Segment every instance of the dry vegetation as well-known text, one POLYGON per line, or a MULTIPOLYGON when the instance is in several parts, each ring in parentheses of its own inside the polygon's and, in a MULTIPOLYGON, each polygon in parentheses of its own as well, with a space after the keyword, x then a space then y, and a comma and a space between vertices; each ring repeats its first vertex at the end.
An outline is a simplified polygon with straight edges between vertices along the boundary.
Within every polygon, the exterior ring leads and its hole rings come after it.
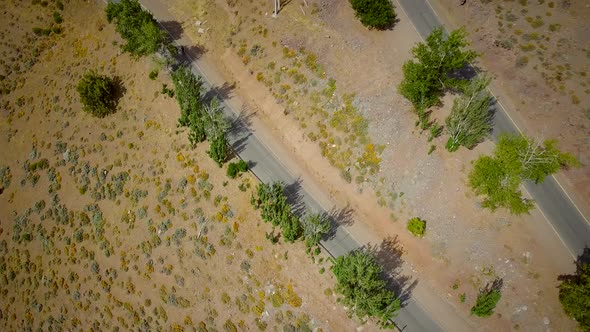
POLYGON ((269 229, 249 206, 250 192, 256 181, 248 173, 231 180, 207 157, 204 145, 192 150, 187 145, 186 133, 175 130, 178 108, 175 101, 160 92, 162 84, 172 85, 157 59, 134 60, 119 51, 120 40, 102 15, 103 8, 92 2, 65 1, 63 11, 55 1, 4 1, 0 6, 5 15, 1 25, 3 61, 3 89, 0 131, 3 147, 0 152, 0 276, 1 280, 0 320, 7 331, 81 329, 107 330, 118 329, 225 331, 279 329, 309 331, 315 329, 352 330, 356 325, 336 303, 332 290, 334 279, 323 272, 329 267, 323 254, 311 262, 302 242, 294 245, 272 244, 263 237, 269 229), (117 113, 97 120, 82 112, 75 89, 78 80, 88 68, 119 77, 124 89, 117 113), (60 33, 36 36, 33 27, 56 27, 53 11, 58 11, 62 19, 60 33), (147 80, 150 70, 162 73, 154 80, 147 80))

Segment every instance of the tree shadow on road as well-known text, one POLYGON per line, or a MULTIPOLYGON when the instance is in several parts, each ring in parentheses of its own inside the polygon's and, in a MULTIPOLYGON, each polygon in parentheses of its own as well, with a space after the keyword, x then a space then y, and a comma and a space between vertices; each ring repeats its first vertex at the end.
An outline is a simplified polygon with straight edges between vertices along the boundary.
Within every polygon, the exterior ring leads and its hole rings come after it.
POLYGON ((230 128, 228 131, 228 137, 232 140, 230 144, 234 152, 238 154, 244 151, 248 139, 252 134, 251 126, 252 122, 252 117, 255 116, 255 113, 248 113, 247 108, 243 107, 237 117, 230 124, 230 128))
POLYGON ((354 224, 354 220, 353 216, 355 211, 348 205, 345 207, 340 209, 336 208, 333 208, 329 211, 323 213, 323 216, 329 220, 331 226, 329 232, 324 235, 323 238, 324 241, 334 239, 338 227, 343 226, 350 226, 354 224))
POLYGON ((179 22, 175 21, 162 21, 164 22, 159 22, 162 27, 169 34, 171 41, 179 40, 184 30, 182 26, 179 22))
POLYGON ((213 87, 209 90, 203 95, 203 100, 205 103, 209 103, 214 97, 216 97, 221 101, 223 101, 231 97, 231 93, 235 88, 236 87, 235 83, 230 83, 226 82, 222 84, 224 85, 213 87))
POLYGON ((576 266, 576 272, 573 274, 565 275, 567 274, 560 275, 557 277, 558 281, 563 281, 561 282, 568 281, 573 282, 578 279, 582 272, 581 267, 582 269, 582 265, 586 264, 590 264, 590 248, 586 246, 581 253, 574 262, 576 266))
POLYGON ((398 237, 389 236, 383 240, 378 246, 373 246, 374 253, 378 262, 383 266, 383 276, 388 286, 400 300, 403 308, 411 297, 412 292, 418 283, 417 279, 412 280, 411 276, 403 275, 402 270, 403 261, 402 256, 404 252, 403 248, 399 242, 398 237))
POLYGON ((302 180, 298 177, 295 181, 290 184, 285 185, 284 190, 284 195, 285 193, 287 203, 291 206, 293 213, 300 218, 303 218, 306 212, 306 207, 303 201, 301 193, 302 188, 301 184, 302 180))

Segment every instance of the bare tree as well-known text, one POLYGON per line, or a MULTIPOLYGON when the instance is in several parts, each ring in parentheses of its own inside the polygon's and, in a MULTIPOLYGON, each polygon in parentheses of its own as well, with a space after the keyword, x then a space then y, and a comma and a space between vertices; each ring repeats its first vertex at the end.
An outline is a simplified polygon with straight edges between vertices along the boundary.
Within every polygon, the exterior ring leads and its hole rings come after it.
POLYGON ((489 77, 481 76, 473 79, 466 88, 463 95, 455 99, 452 110, 446 121, 446 128, 449 138, 445 148, 451 152, 455 151, 462 145, 468 148, 472 148, 486 136, 488 135, 492 127, 492 115, 489 111, 489 106, 491 98, 487 88, 491 80, 489 77))

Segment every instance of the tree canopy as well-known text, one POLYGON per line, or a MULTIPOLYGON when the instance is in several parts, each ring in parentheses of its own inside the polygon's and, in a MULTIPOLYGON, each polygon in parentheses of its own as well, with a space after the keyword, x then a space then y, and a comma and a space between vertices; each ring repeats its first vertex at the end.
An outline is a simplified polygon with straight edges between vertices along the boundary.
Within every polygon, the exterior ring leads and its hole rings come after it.
POLYGON ((464 50, 468 45, 466 38, 466 31, 462 29, 454 30, 445 38, 442 26, 434 30, 427 38, 425 43, 420 43, 412 49, 413 59, 406 61, 403 66, 404 77, 399 86, 399 92, 413 104, 416 109, 425 109, 439 103, 442 93, 446 90, 459 87, 465 82, 451 76, 453 72, 462 68, 469 62, 474 60, 478 55, 474 51, 464 50))
POLYGON ((493 115, 489 110, 491 96, 487 89, 491 79, 487 77, 476 77, 470 83, 466 85, 463 94, 454 100, 453 107, 450 114, 446 119, 446 131, 450 135, 446 145, 446 149, 451 152, 455 151, 462 145, 471 149, 486 137, 490 132, 493 126, 493 115))
POLYGON ((578 165, 578 161, 569 153, 562 153, 557 149, 555 140, 548 140, 542 145, 537 141, 522 135, 511 135, 505 134, 500 136, 499 141, 494 151, 494 156, 480 156, 474 163, 473 169, 469 175, 469 184, 477 194, 486 196, 482 205, 493 210, 499 207, 506 207, 514 214, 527 213, 533 206, 533 201, 524 198, 518 188, 523 180, 532 180, 538 183, 542 182, 546 176, 554 173, 560 169, 578 165))
POLYGON ((586 332, 590 331, 590 264, 588 263, 579 262, 578 264, 576 273, 572 275, 560 277, 562 281, 559 287, 559 299, 566 314, 577 321, 581 330, 586 332))
POLYGON ((138 0, 121 0, 116 2, 109 1, 106 8, 107 19, 109 23, 114 22, 116 26, 116 31, 128 42, 122 47, 124 51, 128 52, 136 56, 142 56, 154 53, 166 42, 166 33, 160 29, 152 14, 144 10, 141 6, 138 0))
POLYGON ((305 238, 307 247, 312 247, 318 244, 324 235, 328 233, 331 228, 330 221, 326 215, 320 214, 309 214, 302 219, 302 224, 303 234, 305 238))
POLYGON ((392 26, 395 20, 395 14, 393 6, 390 0, 350 0, 352 7, 355 11, 356 15, 364 26, 377 29, 386 29, 392 26))
POLYGON ((97 117, 103 117, 115 111, 116 109, 116 85, 113 79, 112 79, 107 76, 100 75, 93 71, 88 71, 81 79, 78 84, 77 89, 78 92, 85 111, 97 117))
POLYGON ((284 239, 288 242, 293 242, 301 237, 303 230, 298 217, 293 213, 292 208, 288 202, 284 192, 283 185, 279 182, 275 182, 271 185, 259 183, 255 197, 253 194, 251 201, 255 208, 261 209, 261 217, 266 222, 270 222, 273 226, 281 228, 284 239))
POLYGON ((331 268, 336 278, 337 282, 336 291, 344 296, 341 300, 343 304, 349 307, 349 314, 356 316, 363 321, 368 317, 374 319, 382 327, 392 327, 389 321, 401 307, 400 299, 395 296, 393 292, 387 289, 385 281, 381 278, 382 268, 377 262, 373 253, 366 250, 355 250, 346 255, 336 258, 334 264, 331 268))
POLYGON ((202 98, 202 81, 200 77, 193 74, 189 67, 181 66, 171 73, 171 77, 175 88, 175 96, 180 108, 180 116, 178 122, 179 126, 189 127, 189 141, 193 147, 198 143, 203 142, 206 138, 206 128, 204 118, 206 112, 204 102, 202 98))

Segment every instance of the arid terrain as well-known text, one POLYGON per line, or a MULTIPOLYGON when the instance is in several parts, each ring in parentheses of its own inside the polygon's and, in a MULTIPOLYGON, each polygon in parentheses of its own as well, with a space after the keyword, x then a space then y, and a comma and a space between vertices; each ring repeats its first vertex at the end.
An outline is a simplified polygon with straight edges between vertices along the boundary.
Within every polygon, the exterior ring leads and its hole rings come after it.
MULTIPOLYGON (((271 18, 272 8, 266 2, 204 1, 174 0, 165 5, 181 27, 180 31, 202 48, 199 61, 221 70, 227 84, 237 84, 232 92, 245 100, 252 112, 262 119, 339 204, 353 207, 357 221, 380 236, 398 235, 405 248, 405 256, 419 283, 429 286, 475 326, 490 330, 525 328, 535 330, 549 328, 569 331, 575 324, 564 315, 557 298, 557 275, 573 271, 572 257, 538 209, 529 216, 515 217, 502 210, 492 213, 481 208, 477 199, 465 183, 473 159, 494 149, 492 142, 485 142, 472 151, 463 149, 453 155, 444 151, 445 136, 427 142, 428 133, 422 133, 415 125, 415 115, 409 112, 410 106, 396 91, 401 78, 401 65, 410 56, 409 50, 420 39, 402 10, 397 11, 399 20, 394 29, 380 32, 367 30, 359 23, 346 2, 324 1, 291 2, 284 7, 277 18, 271 18), (485 320, 469 317, 468 311, 480 287, 497 277, 504 279, 503 297, 493 318, 485 320), (405 220, 417 215, 428 221, 426 238, 419 240, 411 237, 405 229, 405 220), (438 148, 431 154, 427 154, 432 143, 438 148), (466 302, 459 300, 465 292, 466 302)), ((443 120, 449 111, 453 96, 447 95, 442 108, 435 111, 432 117, 443 120)))
POLYGON ((171 87, 171 81, 157 58, 134 59, 120 51, 121 40, 104 16, 104 6, 94 1, 63 1, 63 11, 58 2, 14 1, 0 3, 4 18, 1 23, 2 81, 0 132, 3 147, 0 151, 0 172, 3 190, 0 196, 0 321, 4 331, 45 330, 120 330, 227 331, 246 330, 351 331, 361 324, 348 318, 333 293, 334 281, 324 254, 312 259, 305 252, 304 244, 273 244, 264 237, 271 227, 263 223, 250 204, 251 192, 257 181, 249 173, 232 180, 205 153, 205 144, 190 150, 186 133, 177 129, 178 107, 175 100, 161 93, 163 83, 171 87), (118 112, 105 118, 94 118, 82 111, 76 88, 79 79, 89 69, 117 77, 120 83, 118 112), (160 72, 154 81, 147 78, 153 70, 160 72), (37 27, 50 29, 37 35, 32 30, 37 27))

